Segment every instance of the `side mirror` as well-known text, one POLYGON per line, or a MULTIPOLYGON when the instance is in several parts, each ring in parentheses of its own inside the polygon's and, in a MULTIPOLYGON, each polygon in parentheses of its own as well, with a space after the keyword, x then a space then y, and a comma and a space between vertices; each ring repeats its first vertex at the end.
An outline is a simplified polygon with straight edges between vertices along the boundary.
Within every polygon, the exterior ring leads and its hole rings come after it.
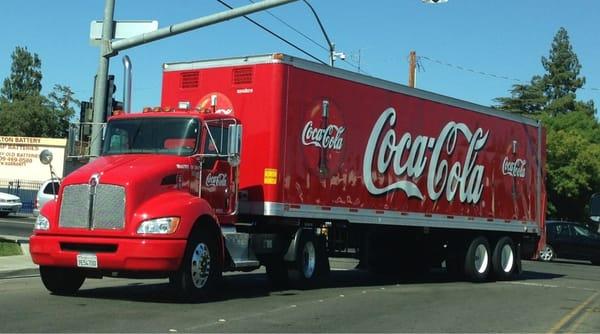
POLYGON ((240 163, 241 142, 242 132, 242 125, 237 124, 229 125, 228 132, 228 152, 229 158, 228 156, 228 161, 233 167, 237 167, 240 163))
POLYGON ((45 149, 40 153, 39 158, 40 162, 45 165, 49 165, 52 161, 53 157, 53 155, 51 151, 47 149, 45 149))
POLYGON ((596 193, 591 196, 589 207, 590 207, 590 217, 592 221, 596 222, 600 222, 600 193, 596 193))

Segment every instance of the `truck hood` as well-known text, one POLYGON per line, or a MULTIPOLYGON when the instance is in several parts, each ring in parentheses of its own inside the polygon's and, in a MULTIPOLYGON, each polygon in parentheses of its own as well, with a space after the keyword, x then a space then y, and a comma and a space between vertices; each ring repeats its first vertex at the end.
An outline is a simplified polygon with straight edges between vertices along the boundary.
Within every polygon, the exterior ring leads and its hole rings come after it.
POLYGON ((188 157, 173 156, 167 155, 116 155, 114 156, 106 156, 100 157, 80 168, 69 175, 64 180, 63 185, 66 186, 73 184, 88 184, 92 175, 98 175, 99 183, 119 185, 126 187, 133 183, 137 183, 141 182, 159 185, 163 178, 188 169, 190 161, 188 157))

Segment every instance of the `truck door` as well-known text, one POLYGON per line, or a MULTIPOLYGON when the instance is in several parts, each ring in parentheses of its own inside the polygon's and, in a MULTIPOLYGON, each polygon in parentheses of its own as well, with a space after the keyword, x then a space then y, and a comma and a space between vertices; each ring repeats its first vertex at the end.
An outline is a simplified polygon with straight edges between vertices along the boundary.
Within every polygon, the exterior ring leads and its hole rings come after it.
POLYGON ((201 173, 200 196, 209 202, 217 215, 231 215, 235 213, 237 205, 236 201, 237 197, 237 168, 231 165, 229 150, 229 126, 233 121, 219 120, 217 121, 208 121, 205 123, 203 140, 203 156, 200 162, 201 166, 201 173))

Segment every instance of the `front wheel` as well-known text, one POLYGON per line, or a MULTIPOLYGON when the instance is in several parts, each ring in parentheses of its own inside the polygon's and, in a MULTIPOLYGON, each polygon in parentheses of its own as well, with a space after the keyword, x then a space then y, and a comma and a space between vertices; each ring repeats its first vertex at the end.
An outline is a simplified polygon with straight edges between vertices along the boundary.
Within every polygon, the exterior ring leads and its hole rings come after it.
POLYGON ((217 252, 216 237, 204 232, 200 231, 194 233, 190 238, 187 245, 185 255, 182 261, 179 271, 174 274, 170 279, 171 284, 179 291, 181 297, 185 299, 192 299, 208 297, 214 293, 222 276, 222 270, 217 252))
POLYGON ((54 294, 61 295, 71 295, 77 292, 82 285, 85 279, 85 274, 81 271, 77 269, 56 267, 40 266, 39 270, 42 281, 45 287, 54 294))
POLYGON ((553 249, 550 245, 545 245, 540 252, 540 259, 545 262, 548 262, 554 260, 554 259, 556 256, 556 255, 553 249))

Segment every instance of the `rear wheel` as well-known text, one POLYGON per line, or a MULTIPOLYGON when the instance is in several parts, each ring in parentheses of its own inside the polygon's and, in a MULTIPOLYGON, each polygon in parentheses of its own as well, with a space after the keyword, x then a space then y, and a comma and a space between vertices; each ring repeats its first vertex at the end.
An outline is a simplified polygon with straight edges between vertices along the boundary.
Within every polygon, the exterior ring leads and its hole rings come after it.
POLYGON ((170 281, 178 290, 182 298, 189 299, 204 298, 213 295, 222 276, 222 271, 216 245, 217 237, 206 231, 198 231, 193 233, 188 242, 185 255, 178 272, 171 277, 170 281))
POLYGON ((71 295, 77 292, 82 285, 85 279, 85 274, 81 271, 77 269, 56 267, 40 266, 40 276, 45 287, 51 292, 58 295, 71 295))
POLYGON ((556 256, 556 255, 553 248, 550 245, 546 244, 540 251, 540 259, 545 262, 548 262, 554 260, 554 259, 556 256))
POLYGON ((517 265, 518 259, 516 255, 515 248, 514 244, 511 238, 505 236, 499 239, 496 244, 493 252, 492 261, 494 276, 498 279, 504 280, 510 278, 515 272, 517 265))
POLYGON ((488 277, 490 269, 490 249, 489 244, 486 238, 482 236, 479 236, 472 240, 466 252, 464 266, 465 274, 467 278, 475 282, 484 282, 488 277))
POLYGON ((297 247, 295 261, 291 273, 302 288, 308 288, 320 285, 328 274, 330 270, 328 260, 322 240, 316 237, 313 231, 307 231, 300 234, 297 247))

